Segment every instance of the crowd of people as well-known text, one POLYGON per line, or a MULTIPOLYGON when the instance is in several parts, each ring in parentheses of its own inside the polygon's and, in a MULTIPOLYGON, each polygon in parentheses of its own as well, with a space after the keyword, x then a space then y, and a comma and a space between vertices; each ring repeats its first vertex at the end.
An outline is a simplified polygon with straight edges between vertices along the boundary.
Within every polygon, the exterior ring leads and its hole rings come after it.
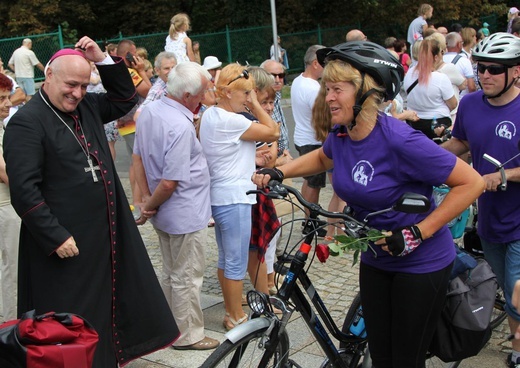
MULTIPOLYGON (((34 308, 40 314, 54 309, 83 315, 101 335, 95 357, 95 367, 114 367, 166 346, 181 350, 214 350, 220 342, 205 335, 200 296, 203 282, 208 226, 214 226, 218 250, 217 276, 224 300, 222 326, 228 331, 247 321, 243 298, 243 282, 247 272, 254 288, 267 294, 276 292, 273 267, 282 212, 272 200, 245 192, 266 185, 269 179, 286 180, 303 176, 302 196, 316 204, 328 177, 334 192, 328 209, 340 212, 347 202, 360 220, 368 213, 391 207, 404 192, 416 192, 432 199, 433 186, 445 183, 452 188, 443 203, 423 214, 384 213, 370 218, 370 227, 390 230, 375 245, 377 257, 370 253, 362 254, 359 281, 372 359, 376 367, 421 367, 441 311, 456 251, 446 223, 479 198, 478 230, 486 257, 506 295, 510 332, 520 331, 517 298, 512 300, 515 281, 520 279, 520 218, 515 215, 520 195, 520 162, 514 159, 505 167, 509 184, 507 192, 496 191, 501 177, 482 157, 485 152, 504 162, 515 155, 518 144, 520 97, 516 84, 520 76, 518 8, 511 8, 507 32, 490 33, 487 23, 480 28, 431 26, 434 7, 423 3, 409 27, 407 41, 389 36, 383 46, 370 42, 360 29, 350 30, 338 46, 309 45, 303 59, 304 71, 291 82, 291 104, 296 130, 291 138, 281 103, 281 92, 287 80, 288 57, 279 37, 269 56, 260 66, 225 65, 215 56, 201 57, 200 44, 189 39, 190 19, 184 12, 173 16, 163 50, 151 61, 145 49, 126 39, 102 49, 88 37, 81 38, 72 49, 59 50, 43 68, 26 39, 8 63, 16 75, 16 81, 0 72, 0 116, 6 128, 0 132, 0 198, 3 316, 6 321, 34 308), (157 234, 163 267, 157 279, 137 227, 150 220, 157 234), (123 140, 132 159, 129 174, 131 189, 128 202, 115 169, 115 141, 123 140), (46 79, 39 90, 34 89, 34 66, 44 71, 46 79), (453 137, 441 145, 433 141, 450 131, 453 137), (294 159, 288 150, 293 143, 301 157, 294 159), (13 116, 12 107, 23 105, 13 116), (472 167, 465 161, 470 151, 472 167), (413 346, 402 341, 418 341, 413 346)), ((520 366, 520 339, 513 339, 508 366, 520 366)), ((338 229, 331 225, 318 235, 333 242, 338 229)), ((304 220, 302 234, 315 229, 304 220)))

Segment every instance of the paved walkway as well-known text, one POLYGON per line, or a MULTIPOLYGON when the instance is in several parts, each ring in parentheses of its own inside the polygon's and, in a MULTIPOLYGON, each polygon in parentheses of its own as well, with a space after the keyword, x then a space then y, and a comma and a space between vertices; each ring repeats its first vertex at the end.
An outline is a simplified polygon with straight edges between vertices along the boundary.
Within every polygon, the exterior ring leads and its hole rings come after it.
MULTIPOLYGON (((316 260, 310 268, 310 277, 335 321, 341 326, 345 314, 353 298, 358 290, 358 266, 351 267, 352 259, 349 255, 341 257, 331 257, 324 265, 316 260)), ((210 231, 207 252, 207 266, 203 288, 203 305, 205 317, 206 334, 221 341, 225 339, 225 331, 222 325, 222 321, 224 314, 220 289, 216 275, 217 248, 213 231, 210 231)), ((304 367, 319 367, 323 359, 323 354, 299 314, 295 313, 288 328, 291 344, 291 356, 298 363, 304 367)), ((131 368, 155 368, 164 367, 187 368, 198 367, 212 351, 179 351, 169 348, 144 357, 128 365, 131 368)), ((503 362, 507 353, 511 348, 511 344, 505 341, 508 329, 504 323, 494 333, 489 343, 478 356, 463 362, 460 367, 465 368, 495 368, 505 366, 503 362)), ((140 230, 152 262, 158 273, 161 266, 161 258, 156 236, 151 225, 147 222, 140 230)), ((320 194, 320 204, 326 208, 332 192, 329 184, 320 194)), ((296 179, 294 187, 301 188, 301 180, 296 179)), ((128 179, 122 178, 124 186, 128 189, 128 179)), ((251 288, 251 284, 246 280, 245 287, 246 291, 251 288)))
MULTIPOLYGON (((352 259, 349 255, 340 257, 331 257, 324 265, 317 261, 313 262, 309 272, 310 277, 335 321, 340 326, 351 302, 358 290, 358 266, 351 267, 352 259)), ((220 289, 216 275, 217 249, 213 230, 210 230, 207 249, 205 279, 203 285, 203 293, 202 297, 206 330, 206 334, 221 341, 225 340, 225 331, 222 325, 222 321, 224 314, 220 289)), ((323 359, 323 354, 299 314, 295 313, 288 327, 291 345, 291 358, 304 367, 319 367, 323 359)), ((171 348, 167 348, 144 357, 129 364, 128 368, 158 368, 162 367, 181 368, 191 368, 200 366, 212 351, 178 351, 171 348)), ((481 351, 479 355, 463 362, 460 367, 465 368, 490 368, 505 367, 504 362, 506 353, 510 352, 511 344, 505 340, 508 334, 508 329, 505 323, 496 330, 487 346, 481 351)), ((148 223, 140 227, 140 231, 147 248, 151 261, 157 273, 161 270, 161 258, 156 235, 151 225, 148 223)), ((332 192, 329 184, 322 192, 320 196, 320 204, 326 208, 332 192)), ((130 194, 128 179, 123 175, 122 181, 126 191, 130 194)), ((301 180, 295 179, 295 187, 301 188, 301 180)), ((247 280, 245 286, 246 291, 251 289, 251 285, 247 280)))

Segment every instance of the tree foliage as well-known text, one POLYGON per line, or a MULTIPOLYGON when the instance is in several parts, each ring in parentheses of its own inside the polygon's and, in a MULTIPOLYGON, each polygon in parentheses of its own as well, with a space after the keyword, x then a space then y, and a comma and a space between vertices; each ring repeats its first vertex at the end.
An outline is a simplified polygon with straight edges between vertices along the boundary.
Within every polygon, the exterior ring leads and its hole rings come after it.
MULTIPOLYGON (((271 24, 270 0, 264 0, 253 2, 249 0, 216 0, 212 1, 198 0, 170 0, 138 1, 94 0, 86 2, 82 0, 12 0, 0 3, 0 37, 6 38, 15 36, 37 34, 55 31, 59 25, 66 25, 68 34, 81 36, 86 34, 96 39, 112 38, 120 33, 131 35, 168 31, 171 17, 180 11, 188 13, 192 20, 192 33, 207 33, 221 31, 227 26, 233 29, 271 24)), ((418 2, 410 0, 330 0, 326 1, 314 0, 276 0, 278 32, 282 34, 314 29, 319 25, 323 28, 355 25, 383 36, 391 34, 400 37, 404 37, 410 21, 416 17, 418 2)), ((429 2, 434 6, 433 24, 448 26, 455 22, 480 28, 481 22, 479 18, 484 15, 496 14, 500 16, 500 31, 505 27, 505 16, 508 8, 506 0, 473 0, 469 6, 467 0, 438 0, 429 2)))

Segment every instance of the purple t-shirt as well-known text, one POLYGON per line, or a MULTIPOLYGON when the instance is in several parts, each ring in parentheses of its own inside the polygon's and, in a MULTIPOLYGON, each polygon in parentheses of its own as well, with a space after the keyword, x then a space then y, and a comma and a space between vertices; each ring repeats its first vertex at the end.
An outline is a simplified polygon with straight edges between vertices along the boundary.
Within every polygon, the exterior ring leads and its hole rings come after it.
MULTIPOLYGON (((434 185, 440 185, 448 178, 455 165, 456 157, 437 145, 422 133, 413 129, 401 121, 385 115, 380 115, 373 131, 364 140, 354 141, 348 137, 339 137, 334 133, 330 133, 323 147, 326 156, 334 160, 333 180, 335 192, 355 210, 357 220, 362 221, 368 213, 388 208, 395 204, 403 193, 410 192, 424 195, 432 201, 432 208, 428 213, 418 214, 409 214, 393 211, 371 217, 367 225, 380 230, 391 230, 420 223, 435 207, 432 195, 434 185)), ((432 237, 423 242, 414 252, 403 257, 393 257, 376 246, 377 258, 370 250, 362 254, 362 262, 377 268, 390 271, 413 273, 425 273, 439 270, 449 265, 455 258, 453 240, 449 230, 445 225, 432 237)))
MULTIPOLYGON (((518 153, 518 145, 520 138, 520 96, 505 106, 491 106, 480 90, 476 92, 466 95, 460 102, 454 127, 453 136, 461 140, 468 140, 474 168, 482 175, 495 172, 495 166, 482 158, 485 153, 504 163, 518 153)), ((508 182, 507 190, 503 192, 485 192, 479 198, 478 234, 485 240, 498 243, 506 243, 520 239, 520 182, 508 182)), ((520 167, 520 157, 505 165, 506 169, 520 167)))

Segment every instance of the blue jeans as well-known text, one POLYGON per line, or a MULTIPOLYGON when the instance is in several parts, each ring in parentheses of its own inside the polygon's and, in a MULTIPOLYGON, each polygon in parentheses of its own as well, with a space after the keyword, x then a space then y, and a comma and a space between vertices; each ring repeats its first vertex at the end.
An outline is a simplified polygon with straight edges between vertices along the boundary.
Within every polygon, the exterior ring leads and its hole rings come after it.
POLYGON ((491 243, 481 238, 481 242, 485 258, 492 268, 494 273, 496 274, 498 283, 504 292, 506 303, 505 309, 508 315, 520 323, 520 315, 511 303, 512 292, 516 281, 520 279, 520 240, 507 243, 491 243))
POLYGON ((215 234, 218 247, 218 268, 224 270, 224 275, 227 279, 236 280, 241 280, 245 277, 248 261, 249 246, 251 234, 252 222, 251 213, 252 209, 252 205, 248 204, 230 204, 232 205, 212 206, 212 215, 215 221, 215 234))
POLYGON ((35 93, 35 83, 33 78, 16 78, 16 81, 21 89, 29 96, 33 96, 35 93))

